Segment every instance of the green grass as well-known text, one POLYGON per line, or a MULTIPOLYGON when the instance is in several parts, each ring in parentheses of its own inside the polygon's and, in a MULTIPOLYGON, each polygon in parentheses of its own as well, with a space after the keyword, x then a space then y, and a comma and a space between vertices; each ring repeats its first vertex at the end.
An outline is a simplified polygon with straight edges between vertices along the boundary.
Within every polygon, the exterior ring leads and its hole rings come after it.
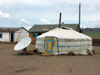
POLYGON ((85 32, 83 33, 93 38, 100 38, 100 33, 98 32, 85 32))

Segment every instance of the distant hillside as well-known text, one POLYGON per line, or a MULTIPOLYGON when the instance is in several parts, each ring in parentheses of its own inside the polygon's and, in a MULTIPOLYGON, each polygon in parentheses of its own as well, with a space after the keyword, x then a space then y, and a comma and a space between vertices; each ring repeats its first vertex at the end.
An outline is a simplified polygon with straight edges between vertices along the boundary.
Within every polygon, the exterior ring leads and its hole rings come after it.
POLYGON ((82 32, 100 32, 100 28, 86 28, 82 30, 84 31, 82 32))
POLYGON ((83 28, 83 33, 93 38, 100 38, 100 28, 85 28, 84 30, 83 28))

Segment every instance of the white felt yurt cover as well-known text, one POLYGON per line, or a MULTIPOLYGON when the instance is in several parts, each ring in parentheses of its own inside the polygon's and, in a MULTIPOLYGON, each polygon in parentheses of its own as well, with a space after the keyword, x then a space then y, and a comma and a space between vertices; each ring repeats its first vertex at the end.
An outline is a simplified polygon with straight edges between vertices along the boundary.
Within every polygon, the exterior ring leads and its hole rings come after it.
POLYGON ((92 38, 84 34, 78 32, 70 28, 64 27, 66 28, 56 28, 41 35, 37 37, 37 39, 35 47, 36 48, 41 52, 44 52, 45 50, 44 46, 45 48, 45 37, 54 37, 55 41, 55 44, 54 55, 63 54, 68 54, 69 52, 73 52, 75 54, 80 54, 87 55, 88 54, 87 51, 88 47, 91 52, 92 52, 93 49, 92 44, 92 38))

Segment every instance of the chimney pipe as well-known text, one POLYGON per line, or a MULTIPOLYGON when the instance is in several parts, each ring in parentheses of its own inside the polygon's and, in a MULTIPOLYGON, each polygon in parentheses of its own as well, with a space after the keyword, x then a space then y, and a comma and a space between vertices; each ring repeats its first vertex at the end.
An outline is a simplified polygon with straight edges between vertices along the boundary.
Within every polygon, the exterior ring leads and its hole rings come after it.
POLYGON ((59 29, 61 25, 61 14, 60 12, 59 23, 59 29))

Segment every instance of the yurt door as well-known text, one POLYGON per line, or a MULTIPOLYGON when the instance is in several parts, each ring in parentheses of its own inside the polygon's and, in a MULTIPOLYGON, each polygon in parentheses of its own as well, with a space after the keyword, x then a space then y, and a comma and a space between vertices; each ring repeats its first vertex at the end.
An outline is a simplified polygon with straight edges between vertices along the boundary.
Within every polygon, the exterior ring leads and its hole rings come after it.
POLYGON ((54 54, 54 49, 55 45, 54 42, 54 38, 52 37, 46 37, 45 46, 45 50, 44 54, 54 54))

